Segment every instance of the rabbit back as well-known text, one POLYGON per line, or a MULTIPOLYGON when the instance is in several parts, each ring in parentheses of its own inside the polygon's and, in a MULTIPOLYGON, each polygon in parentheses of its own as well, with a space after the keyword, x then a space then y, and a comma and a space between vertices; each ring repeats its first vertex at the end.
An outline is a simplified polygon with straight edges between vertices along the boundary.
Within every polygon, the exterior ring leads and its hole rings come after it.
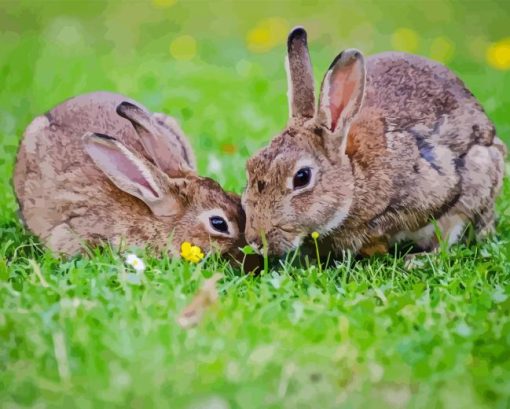
POLYGON ((439 143, 448 147, 458 154, 465 154, 473 144, 491 145, 495 135, 494 126, 475 97, 458 77, 446 67, 437 62, 418 56, 400 52, 385 52, 367 58, 367 84, 363 110, 378 109, 385 120, 387 129, 391 131, 405 130, 423 135, 424 141, 432 144, 439 143))
POLYGON ((13 180, 14 188, 24 223, 52 249, 62 253, 73 254, 79 250, 83 241, 97 243, 103 240, 118 241, 123 237, 131 237, 131 244, 142 245, 148 241, 163 243, 167 237, 159 237, 165 229, 143 202, 121 191, 108 180, 84 151, 82 137, 87 132, 106 134, 115 138, 150 164, 152 163, 131 123, 116 113, 116 107, 125 100, 140 107, 138 103, 121 95, 105 92, 96 92, 69 99, 48 112, 34 119, 24 132, 17 157, 13 180))
POLYGON ((347 153, 352 159, 355 178, 358 183, 357 194, 344 229, 350 226, 356 234, 340 234, 336 239, 339 248, 357 248, 373 238, 386 235, 392 241, 407 237, 429 243, 434 235, 434 228, 427 223, 432 217, 449 226, 452 216, 459 217, 464 225, 469 221, 478 222, 480 231, 493 230, 493 211, 494 201, 501 188, 506 148, 496 134, 495 128, 477 100, 458 77, 439 63, 417 56, 402 53, 388 52, 367 58, 367 84, 363 107, 350 130, 347 153))

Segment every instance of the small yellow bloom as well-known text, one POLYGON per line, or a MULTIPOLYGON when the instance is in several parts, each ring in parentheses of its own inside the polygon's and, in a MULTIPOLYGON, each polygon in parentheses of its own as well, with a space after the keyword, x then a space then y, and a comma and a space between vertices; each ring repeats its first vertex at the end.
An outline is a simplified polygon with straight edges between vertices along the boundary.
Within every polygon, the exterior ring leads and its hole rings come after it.
POLYGON ((204 254, 201 250, 200 247, 192 245, 192 244, 186 241, 182 243, 181 248, 181 256, 186 260, 194 263, 198 263, 200 261, 204 258, 204 254))
POLYGON ((319 236, 319 233, 316 231, 315 231, 311 233, 311 237, 315 240, 317 240, 319 236))
POLYGON ((491 44, 487 50, 486 57, 489 64, 494 68, 501 70, 510 70, 510 37, 509 37, 495 43, 491 44))

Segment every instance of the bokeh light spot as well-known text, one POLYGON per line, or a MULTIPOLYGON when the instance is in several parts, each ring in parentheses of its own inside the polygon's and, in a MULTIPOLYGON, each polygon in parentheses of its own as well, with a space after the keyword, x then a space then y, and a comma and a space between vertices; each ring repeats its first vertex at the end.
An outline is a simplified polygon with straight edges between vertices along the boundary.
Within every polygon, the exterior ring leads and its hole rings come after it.
POLYGON ((407 28, 399 28, 393 33, 392 38, 392 45, 396 50, 408 52, 412 53, 418 51, 419 41, 419 36, 414 30, 407 28))
POLYGON ((192 36, 188 35, 183 35, 175 38, 172 42, 170 46, 170 53, 174 59, 181 61, 187 61, 192 59, 196 55, 197 47, 196 40, 192 36))
POLYGON ((455 47, 454 43, 445 37, 436 37, 432 42, 430 48, 430 57, 435 60, 446 63, 451 60, 454 54, 455 47))
POLYGON ((252 63, 246 60, 240 60, 236 65, 236 70, 238 74, 244 77, 248 77, 250 74, 252 70, 252 63))
POLYGON ((221 150, 225 153, 229 154, 233 154, 237 151, 237 147, 233 144, 229 143, 226 143, 221 146, 221 150))
POLYGON ((84 42, 85 35, 81 23, 77 20, 65 17, 58 17, 52 21, 47 30, 47 39, 53 43, 66 47, 75 47, 84 42))
POLYGON ((248 32, 246 40, 248 49, 253 52, 266 52, 285 41, 289 30, 289 24, 285 19, 277 17, 272 17, 259 21, 258 23, 253 29, 248 32))
POLYGON ((488 48, 486 53, 487 63, 494 68, 501 70, 510 70, 510 37, 509 37, 492 44, 488 48))

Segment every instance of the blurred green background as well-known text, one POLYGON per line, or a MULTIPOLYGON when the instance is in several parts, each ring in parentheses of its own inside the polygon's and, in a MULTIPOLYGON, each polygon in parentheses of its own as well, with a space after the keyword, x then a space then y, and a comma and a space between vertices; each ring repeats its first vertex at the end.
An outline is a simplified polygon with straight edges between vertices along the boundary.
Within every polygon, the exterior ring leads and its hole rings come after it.
MULTIPOLYGON (((121 2, 77 1, 2 1, 0 16, 0 142, 1 173, 8 179, 16 144, 23 130, 32 118, 73 95, 101 89, 119 92, 138 100, 153 111, 165 111, 179 120, 198 154, 201 172, 218 179, 229 189, 240 191, 244 184, 244 160, 284 126, 287 117, 286 80, 283 64, 286 35, 291 27, 302 24, 308 31, 316 82, 320 81, 326 68, 339 51, 348 47, 357 47, 367 54, 393 49, 408 51, 440 60, 457 72, 482 103, 496 123, 499 135, 508 142, 510 126, 507 120, 510 97, 510 30, 510 3, 506 1, 419 1, 340 2, 242 1, 236 2, 155 0, 121 2)), ((1 200, 10 204, 9 188, 3 184, 1 200)))
POLYGON ((412 52, 442 61, 464 80, 495 122, 499 137, 510 143, 510 1, 308 1, 203 1, 166 0, 110 2, 94 1, 0 1, 0 340, 0 394, 14 407, 76 406, 91 408, 98 404, 125 407, 163 406, 174 398, 184 408, 330 407, 333 403, 349 408, 384 407, 432 407, 465 408, 509 407, 508 363, 510 292, 508 277, 509 197, 508 181, 499 202, 499 238, 471 248, 457 247, 412 275, 391 257, 342 266, 319 275, 313 265, 306 270, 280 269, 261 278, 228 276, 222 288, 220 307, 201 328, 186 333, 175 326, 175 318, 203 277, 185 263, 148 258, 147 286, 127 288, 117 285, 122 263, 115 254, 65 261, 35 251, 17 223, 10 181, 17 146, 23 130, 32 119, 73 95, 96 90, 108 90, 126 94, 153 110, 176 116, 195 148, 201 173, 219 180, 228 189, 241 192, 245 182, 245 160, 285 126, 287 115, 287 82, 283 65, 287 32, 297 24, 307 29, 317 84, 334 57, 344 48, 357 47, 367 54, 394 49, 412 52), (206 396, 211 390, 228 399, 232 407, 220 399, 197 403, 190 393, 206 396), (55 363, 67 348, 71 360, 66 372, 55 363), (43 287, 33 272, 37 262, 50 287, 43 287))

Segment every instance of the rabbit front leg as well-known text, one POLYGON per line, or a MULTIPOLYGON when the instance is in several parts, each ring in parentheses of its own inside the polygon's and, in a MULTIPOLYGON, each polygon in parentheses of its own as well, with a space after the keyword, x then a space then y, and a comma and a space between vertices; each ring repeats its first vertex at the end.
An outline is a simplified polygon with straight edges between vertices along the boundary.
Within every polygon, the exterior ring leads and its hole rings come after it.
POLYGON ((405 255, 405 267, 409 270, 417 267, 415 260, 426 255, 438 253, 442 243, 445 243, 447 247, 458 242, 461 237, 462 237, 468 223, 467 218, 462 214, 449 212, 438 219, 436 223, 431 223, 424 227, 407 235, 418 247, 425 250, 419 252, 405 255), (436 224, 439 231, 439 238, 436 232, 436 224))
POLYGON ((424 252, 429 252, 433 251, 440 246, 440 239, 445 242, 449 246, 457 242, 461 237, 467 224, 467 217, 462 213, 454 211, 450 211, 442 216, 436 221, 429 224, 415 231, 402 231, 393 236, 389 241, 391 245, 407 240, 411 241, 424 252), (439 239, 436 233, 436 225, 439 230, 439 239))

